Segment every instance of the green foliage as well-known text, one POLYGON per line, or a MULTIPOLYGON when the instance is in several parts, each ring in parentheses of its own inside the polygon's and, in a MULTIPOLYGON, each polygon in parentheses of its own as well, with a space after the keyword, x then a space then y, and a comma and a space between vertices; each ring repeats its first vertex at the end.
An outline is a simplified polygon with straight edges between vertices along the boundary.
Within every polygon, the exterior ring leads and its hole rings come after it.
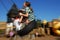
POLYGON ((4 31, 0 30, 0 34, 1 33, 4 31))
POLYGON ((9 11, 7 15, 7 17, 12 18, 10 17, 15 17, 18 13, 18 9, 16 5, 17 4, 13 4, 13 5, 9 11))
POLYGON ((41 20, 37 20, 36 23, 37 21, 37 26, 40 27, 41 25, 41 20))

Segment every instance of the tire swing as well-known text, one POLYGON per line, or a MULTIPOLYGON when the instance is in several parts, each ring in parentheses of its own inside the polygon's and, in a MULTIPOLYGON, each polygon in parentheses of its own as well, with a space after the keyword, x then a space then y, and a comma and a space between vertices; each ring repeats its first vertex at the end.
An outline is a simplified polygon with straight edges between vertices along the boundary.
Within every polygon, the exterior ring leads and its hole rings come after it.
POLYGON ((58 22, 58 23, 54 25, 53 30, 54 34, 58 35, 59 37, 60 35, 60 22, 58 22))
POLYGON ((18 31, 17 32, 18 35, 21 36, 27 35, 27 34, 33 30, 36 26, 36 21, 34 20, 32 21, 22 29, 18 31))

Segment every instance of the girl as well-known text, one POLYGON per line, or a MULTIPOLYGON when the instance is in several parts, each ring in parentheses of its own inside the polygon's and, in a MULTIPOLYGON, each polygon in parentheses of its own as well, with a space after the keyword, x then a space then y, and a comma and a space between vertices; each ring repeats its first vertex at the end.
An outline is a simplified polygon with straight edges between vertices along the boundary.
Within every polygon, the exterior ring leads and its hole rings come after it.
POLYGON ((28 17, 27 21, 26 19, 26 24, 27 24, 34 20, 35 19, 34 16, 32 8, 29 6, 31 6, 30 2, 27 2, 27 0, 24 4, 24 8, 22 9, 24 9, 26 13, 24 14, 21 13, 18 15, 28 17))

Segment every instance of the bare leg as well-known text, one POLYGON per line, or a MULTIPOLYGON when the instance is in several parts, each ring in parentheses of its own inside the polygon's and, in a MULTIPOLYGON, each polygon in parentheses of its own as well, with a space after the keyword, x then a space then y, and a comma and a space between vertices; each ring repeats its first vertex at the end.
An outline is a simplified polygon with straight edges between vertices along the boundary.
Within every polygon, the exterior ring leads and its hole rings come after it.
POLYGON ((27 25, 31 22, 27 19, 26 22, 27 25))

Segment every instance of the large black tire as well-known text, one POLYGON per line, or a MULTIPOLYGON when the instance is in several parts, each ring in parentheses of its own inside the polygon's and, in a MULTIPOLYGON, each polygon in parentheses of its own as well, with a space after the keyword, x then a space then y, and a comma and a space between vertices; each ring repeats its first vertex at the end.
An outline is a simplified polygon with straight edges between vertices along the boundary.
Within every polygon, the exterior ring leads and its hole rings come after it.
POLYGON ((27 26, 22 29, 18 31, 17 30, 17 34, 20 36, 23 36, 28 34, 30 32, 35 28, 36 28, 36 21, 34 20, 30 22, 27 26))

